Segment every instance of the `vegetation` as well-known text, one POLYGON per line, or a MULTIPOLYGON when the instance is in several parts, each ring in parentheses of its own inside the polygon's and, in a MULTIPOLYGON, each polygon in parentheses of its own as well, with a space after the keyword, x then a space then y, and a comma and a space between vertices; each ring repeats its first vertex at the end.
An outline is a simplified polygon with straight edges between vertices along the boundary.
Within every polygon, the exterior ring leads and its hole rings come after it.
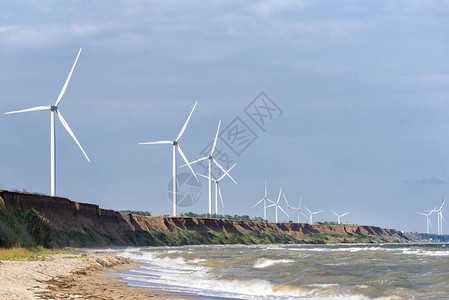
POLYGON ((146 211, 140 211, 124 210, 120 210, 120 212, 128 213, 136 215, 147 216, 151 216, 151 213, 146 211))
POLYGON ((4 248, 19 247, 33 248, 39 246, 49 247, 51 242, 51 226, 41 218, 39 216, 34 210, 27 210, 21 209, 11 210, 0 207, 0 247, 4 248))
POLYGON ((8 249, 4 248, 0 248, 0 260, 36 260, 45 259, 47 255, 54 254, 65 253, 69 253, 62 249, 49 249, 40 247, 32 248, 24 248, 18 247, 20 248, 10 248, 8 249))
POLYGON ((52 241, 51 246, 56 247, 104 247, 108 246, 117 245, 118 243, 114 238, 108 235, 101 234, 89 228, 84 228, 85 233, 74 231, 58 231, 54 230, 52 233, 52 241))
POLYGON ((223 219, 236 220, 255 221, 264 221, 263 218, 259 217, 252 218, 247 215, 239 216, 241 215, 232 215, 210 214, 198 214, 191 212, 187 212, 189 213, 184 213, 180 215, 183 216, 187 217, 206 218, 214 218, 223 219))
POLYGON ((413 234, 413 238, 415 241, 422 242, 429 242, 436 243, 434 242, 441 243, 448 243, 449 241, 449 235, 439 235, 435 234, 417 233, 416 232, 413 234))

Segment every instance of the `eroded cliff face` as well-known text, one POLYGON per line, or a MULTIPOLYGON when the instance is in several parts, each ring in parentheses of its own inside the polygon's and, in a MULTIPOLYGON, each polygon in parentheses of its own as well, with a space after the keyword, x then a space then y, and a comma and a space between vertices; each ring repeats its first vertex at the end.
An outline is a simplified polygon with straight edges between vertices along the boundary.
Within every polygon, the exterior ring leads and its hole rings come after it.
POLYGON ((33 209, 56 230, 62 232, 76 232, 82 234, 86 234, 94 232, 105 236, 112 237, 115 245, 125 245, 130 243, 124 236, 130 232, 152 232, 157 231, 174 232, 186 230, 202 234, 214 233, 219 234, 242 234, 247 233, 262 234, 266 233, 282 235, 289 235, 295 237, 288 242, 314 242, 307 236, 320 235, 328 235, 341 237, 337 240, 327 239, 331 242, 354 242, 353 237, 357 236, 380 237, 384 241, 406 242, 410 239, 401 232, 393 229, 387 229, 371 226, 343 225, 311 225, 303 223, 277 223, 254 221, 247 221, 207 218, 144 216, 134 215, 111 210, 101 209, 98 205, 72 201, 66 198, 4 190, 0 190, 0 204, 9 209, 33 209))

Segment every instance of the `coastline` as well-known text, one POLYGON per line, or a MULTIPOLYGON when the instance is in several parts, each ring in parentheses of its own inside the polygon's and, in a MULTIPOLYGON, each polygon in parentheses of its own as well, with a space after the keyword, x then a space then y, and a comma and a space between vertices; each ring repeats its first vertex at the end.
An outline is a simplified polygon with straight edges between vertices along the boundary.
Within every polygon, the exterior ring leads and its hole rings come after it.
POLYGON ((99 250, 83 249, 84 253, 52 254, 42 260, 22 261, 0 261, 0 278, 2 278, 2 285, 0 285, 0 299, 7 299, 134 299, 176 299, 176 297, 167 295, 175 293, 160 290, 132 287, 123 282, 119 281, 120 277, 115 272, 137 268, 138 264, 128 259, 113 255, 109 252, 99 250))

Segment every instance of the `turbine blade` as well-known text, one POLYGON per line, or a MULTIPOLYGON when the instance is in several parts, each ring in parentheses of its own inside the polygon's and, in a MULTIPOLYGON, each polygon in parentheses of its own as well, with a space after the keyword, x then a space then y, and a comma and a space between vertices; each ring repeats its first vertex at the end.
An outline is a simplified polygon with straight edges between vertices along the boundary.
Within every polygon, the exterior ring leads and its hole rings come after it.
POLYGON ((350 213, 351 212, 347 212, 343 214, 339 217, 342 217, 350 213))
POLYGON ((234 165, 229 168, 217 181, 219 181, 225 177, 236 165, 235 163, 234 165))
POLYGON ((277 205, 279 203, 282 192, 282 188, 281 186, 280 191, 278 197, 278 199, 276 203, 277 205))
POLYGON ((197 181, 198 183, 199 181, 199 180, 196 175, 186 157, 179 144, 177 144, 177 147, 178 151, 183 159, 186 163, 192 173, 197 181))
MULTIPOLYGON (((209 158, 210 157, 204 157, 199 159, 198 159, 190 163, 190 165, 192 165, 201 161, 203 161, 209 158)), ((186 164, 184 165, 180 166, 183 167, 187 166, 187 164, 186 164)))
POLYGON ((428 216, 429 215, 419 212, 417 212, 417 214, 424 215, 424 216, 428 216))
POLYGON ((278 206, 281 211, 286 215, 288 216, 287 212, 280 206, 278 206))
POLYGON ((262 199, 255 204, 252 208, 253 208, 260 204, 264 199, 263 197, 262 199))
POLYGON ((215 158, 212 158, 213 162, 226 174, 224 175, 227 175, 236 185, 237 183, 227 171, 226 173, 226 171, 218 162, 215 158))
POLYGON ((209 179, 209 177, 199 173, 196 173, 197 175, 205 178, 209 179))
POLYGON ((221 120, 219 120, 219 122, 216 134, 213 145, 211 152, 210 156, 211 155, 212 156, 215 150, 216 145, 219 131, 221 123, 221 120))
POLYGON ((217 185, 220 198, 222 206, 224 209, 224 204, 221 191, 220 187, 217 181, 217 185))
POLYGON ((187 119, 178 136, 176 139, 176 141, 177 143, 183 134, 190 119, 197 105, 198 101, 196 101, 193 108, 190 113, 187 119))
POLYGON ((339 216, 335 211, 331 210, 336 216, 339 216))
POLYGON ((312 213, 304 204, 304 206, 309 213, 309 214, 313 214, 312 213))
POLYGON ((312 214, 317 214, 325 211, 323 210, 315 212, 312 214))
POLYGON ((282 194, 285 201, 287 205, 288 208, 289 206, 289 204, 287 199, 284 193, 282 194))
POLYGON ((58 105, 62 98, 66 90, 68 84, 70 80, 76 64, 80 55, 82 48, 80 48, 80 49, 73 65, 68 76, 62 89, 56 101, 55 106, 59 106, 58 105))
POLYGON ((158 144, 173 144, 173 142, 171 141, 158 141, 156 142, 145 142, 139 143, 139 145, 143 145, 158 144))
POLYGON ((27 109, 15 111, 7 112, 4 114, 11 114, 27 112, 40 111, 51 110, 51 106, 37 106, 39 107, 35 107, 27 109))
POLYGON ((267 196, 267 183, 265 178, 265 199, 267 196))
POLYGON ((276 206, 276 204, 272 204, 268 206, 265 208, 269 208, 275 206, 276 206))
POLYGON ((84 155, 88 161, 89 162, 91 162, 81 145, 77 139, 73 132, 70 128, 68 124, 62 115, 59 111, 60 110, 56 110, 56 113, 62 124, 74 140, 84 155))

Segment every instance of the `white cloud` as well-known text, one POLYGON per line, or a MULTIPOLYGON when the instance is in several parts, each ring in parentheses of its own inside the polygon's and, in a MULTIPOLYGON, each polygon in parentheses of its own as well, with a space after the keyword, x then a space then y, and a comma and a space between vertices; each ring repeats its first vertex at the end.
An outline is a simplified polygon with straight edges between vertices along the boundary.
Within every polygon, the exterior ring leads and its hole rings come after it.
POLYGON ((63 44, 74 39, 82 38, 92 36, 97 34, 104 30, 96 25, 82 24, 72 24, 68 25, 58 24, 51 24, 53 25, 25 26, 20 26, 0 27, 0 43, 13 48, 20 47, 26 47, 45 48, 63 44))
POLYGON ((253 9, 256 15, 263 17, 267 17, 275 13, 287 10, 297 9, 301 9, 305 6, 305 2, 301 0, 262 0, 254 5, 253 9))

